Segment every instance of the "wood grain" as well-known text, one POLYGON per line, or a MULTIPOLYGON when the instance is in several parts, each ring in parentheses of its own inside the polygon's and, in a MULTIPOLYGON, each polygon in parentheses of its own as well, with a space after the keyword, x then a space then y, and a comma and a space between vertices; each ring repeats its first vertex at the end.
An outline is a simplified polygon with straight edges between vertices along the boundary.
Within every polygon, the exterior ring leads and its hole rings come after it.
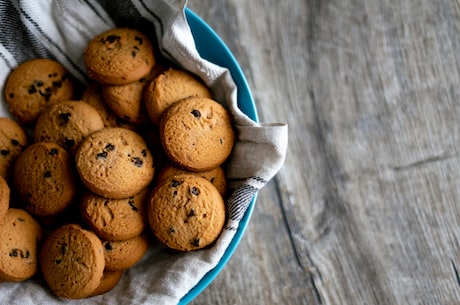
POLYGON ((460 106, 460 7, 457 1, 408 0, 404 1, 372 0, 367 1, 273 0, 207 0, 189 2, 189 6, 217 32, 233 52, 247 77, 259 110, 261 122, 287 122, 289 126, 289 151, 283 169, 260 193, 251 221, 238 249, 224 270, 191 304, 460 304, 460 250, 459 241, 460 161, 458 153, 460 106))

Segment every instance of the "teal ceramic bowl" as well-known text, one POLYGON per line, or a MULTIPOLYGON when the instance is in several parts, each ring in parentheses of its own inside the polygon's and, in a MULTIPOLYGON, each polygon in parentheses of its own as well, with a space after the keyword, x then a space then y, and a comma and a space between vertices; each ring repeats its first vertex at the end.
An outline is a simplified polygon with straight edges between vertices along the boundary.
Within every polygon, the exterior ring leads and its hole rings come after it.
MULTIPOLYGON (((199 17, 193 12, 187 8, 185 12, 189 24, 192 31, 199 54, 204 58, 217 65, 228 68, 238 88, 237 97, 239 108, 249 117, 258 123, 258 117, 256 107, 252 95, 245 77, 238 63, 228 48, 219 36, 199 17)), ((179 304, 182 305, 187 304, 203 291, 223 269, 235 251, 245 231, 251 216, 257 196, 255 196, 251 202, 241 222, 233 239, 218 264, 203 277, 196 286, 193 287, 182 299, 179 304)))

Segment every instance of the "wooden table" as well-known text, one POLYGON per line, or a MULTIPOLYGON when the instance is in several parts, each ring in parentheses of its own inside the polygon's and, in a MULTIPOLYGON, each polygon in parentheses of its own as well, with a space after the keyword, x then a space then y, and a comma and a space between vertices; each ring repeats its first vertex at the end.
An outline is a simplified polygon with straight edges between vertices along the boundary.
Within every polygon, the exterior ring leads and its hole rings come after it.
POLYGON ((460 138, 460 7, 458 1, 321 0, 202 0, 189 2, 189 6, 219 34, 235 55, 248 79, 263 122, 287 122, 289 126, 289 149, 283 169, 260 193, 251 221, 239 247, 224 270, 191 304, 460 304, 460 211, 460 156, 457 148, 460 138))

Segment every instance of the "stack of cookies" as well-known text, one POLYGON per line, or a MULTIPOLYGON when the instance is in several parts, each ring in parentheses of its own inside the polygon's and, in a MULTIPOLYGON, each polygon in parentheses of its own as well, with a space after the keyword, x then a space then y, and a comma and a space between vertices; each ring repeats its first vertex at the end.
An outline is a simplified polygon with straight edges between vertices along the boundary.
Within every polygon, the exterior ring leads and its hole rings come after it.
POLYGON ((49 289, 59 297, 71 299, 85 298, 107 292, 115 286, 125 271, 139 262, 150 246, 160 244, 177 251, 189 251, 201 249, 212 244, 222 231, 226 217, 225 197, 227 185, 224 165, 232 150, 235 139, 230 114, 222 105, 213 99, 210 91, 202 81, 190 73, 159 59, 149 38, 136 29, 116 28, 99 35, 90 41, 83 55, 90 84, 82 90, 61 64, 51 59, 35 59, 21 64, 10 75, 5 86, 5 99, 14 120, 0 117, 0 281, 23 281, 35 276, 42 276, 49 289))

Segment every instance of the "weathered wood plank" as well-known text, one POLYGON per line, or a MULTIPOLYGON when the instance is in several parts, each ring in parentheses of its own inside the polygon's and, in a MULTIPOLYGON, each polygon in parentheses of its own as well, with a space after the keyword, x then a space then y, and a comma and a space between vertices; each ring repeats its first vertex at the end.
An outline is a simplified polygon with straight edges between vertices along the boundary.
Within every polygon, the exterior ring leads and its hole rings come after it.
POLYGON ((460 79, 460 7, 456 1, 379 1, 302 1, 264 1, 221 0, 192 2, 190 6, 212 26, 230 47, 247 75, 263 121, 290 123, 289 150, 285 165, 279 175, 262 191, 250 225, 241 245, 227 267, 193 304, 457 304, 460 299, 459 265, 460 261, 459 230, 460 166, 457 145, 459 141, 460 79))

